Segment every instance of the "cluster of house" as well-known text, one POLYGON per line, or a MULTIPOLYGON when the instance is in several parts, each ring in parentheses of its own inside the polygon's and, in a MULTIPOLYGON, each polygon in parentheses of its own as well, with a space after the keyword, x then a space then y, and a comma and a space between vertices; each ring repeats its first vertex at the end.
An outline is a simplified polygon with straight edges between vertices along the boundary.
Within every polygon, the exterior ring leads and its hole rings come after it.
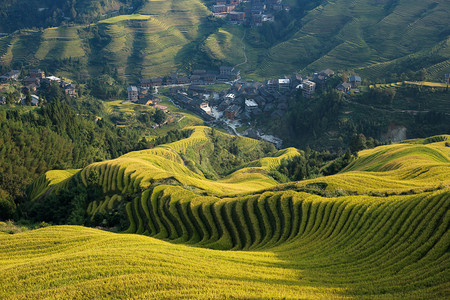
MULTIPOLYGON (((132 86, 128 87, 128 97, 130 101, 150 105, 155 105, 157 97, 149 92, 149 87, 172 84, 169 90, 171 98, 181 107, 195 112, 206 120, 212 120, 222 117, 229 119, 249 120, 254 117, 262 114, 273 117, 281 117, 288 112, 288 101, 292 94, 301 91, 305 98, 311 98, 318 89, 324 89, 329 79, 336 73, 332 70, 326 69, 305 78, 296 73, 291 76, 268 80, 264 82, 248 82, 241 80, 228 81, 231 88, 218 92, 198 84, 212 83, 217 82, 210 79, 211 73, 199 70, 195 70, 189 78, 185 77, 180 78, 173 75, 165 80, 156 80, 142 81, 140 87, 132 86)), ((361 78, 357 76, 351 76, 348 83, 341 83, 337 89, 344 92, 361 85, 361 78)), ((228 67, 221 67, 218 75, 225 74, 234 78, 240 72, 228 67)))
POLYGON ((226 119, 233 119, 248 120, 255 116, 263 114, 281 117, 288 111, 288 100, 293 92, 301 90, 306 97, 311 97, 315 91, 316 83, 310 78, 304 78, 298 74, 294 74, 290 77, 284 76, 285 77, 263 82, 257 82, 235 81, 230 88, 219 93, 205 87, 192 85, 187 88, 183 86, 173 87, 170 90, 172 99, 179 105, 184 108, 195 112, 207 120, 212 120, 222 115, 226 119))
POLYGON ((273 13, 277 11, 286 10, 290 10, 290 6, 282 3, 282 0, 251 0, 247 1, 239 0, 216 0, 215 4, 211 8, 214 15, 223 18, 227 18, 230 23, 237 24, 242 24, 247 22, 255 26, 261 26, 263 22, 269 22, 274 21, 273 13))
POLYGON ((336 88, 337 90, 342 92, 345 93, 349 93, 351 89, 355 89, 356 93, 360 91, 356 89, 361 85, 361 81, 362 81, 360 76, 353 75, 348 78, 348 82, 343 82, 339 84, 336 88))
POLYGON ((164 111, 165 112, 167 112, 167 106, 162 105, 158 104, 162 101, 156 95, 152 94, 151 90, 147 87, 146 87, 129 86, 127 90, 128 94, 128 100, 131 102, 139 104, 152 106, 156 108, 158 108, 164 111))
MULTIPOLYGON (((45 83, 55 82, 61 87, 68 96, 73 97, 77 97, 76 89, 76 85, 68 82, 60 78, 53 76, 45 76, 45 72, 39 69, 29 69, 29 76, 25 77, 22 81, 23 84, 22 93, 25 94, 29 92, 34 93, 39 89, 42 83, 47 82, 45 83)), ((21 74, 21 70, 13 70, 1 76, 0 77, 0 81, 4 82, 9 81, 18 81, 21 74)), ((35 95, 31 95, 33 99, 31 105, 37 106, 39 97, 35 95)))

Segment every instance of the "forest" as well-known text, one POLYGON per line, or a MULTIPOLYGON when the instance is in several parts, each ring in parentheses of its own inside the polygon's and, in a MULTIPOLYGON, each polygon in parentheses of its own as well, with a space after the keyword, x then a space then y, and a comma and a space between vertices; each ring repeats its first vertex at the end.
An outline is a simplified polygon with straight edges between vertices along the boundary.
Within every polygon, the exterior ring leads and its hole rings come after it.
POLYGON ((138 143, 142 135, 141 131, 116 126, 106 119, 97 119, 93 117, 82 116, 70 105, 64 101, 55 100, 44 107, 26 112, 20 107, 5 107, 0 110, 0 214, 0 218, 5 219, 14 217, 16 204, 20 204, 23 200, 25 187, 41 174, 53 169, 73 169, 80 168, 94 162, 114 158, 133 150, 139 150, 142 145, 138 143))
POLYGON ((288 112, 281 118, 264 118, 257 119, 258 125, 281 137, 287 146, 292 146, 304 149, 308 145, 315 149, 343 152, 350 146, 355 135, 362 134, 366 137, 369 145, 378 145, 378 141, 389 142, 390 138, 388 130, 392 127, 404 127, 406 131, 406 138, 413 138, 444 134, 450 132, 450 113, 447 102, 449 92, 443 89, 438 90, 407 86, 401 86, 397 88, 372 88, 365 92, 349 96, 337 91, 330 86, 323 91, 319 91, 313 99, 304 98, 300 92, 290 99, 288 112))
POLYGON ((89 23, 105 17, 111 12, 115 12, 121 14, 132 12, 144 4, 144 0, 70 0, 58 1, 60 0, 0 0, 0 32, 11 32, 26 28, 43 28, 59 26, 69 22, 80 23, 89 23))

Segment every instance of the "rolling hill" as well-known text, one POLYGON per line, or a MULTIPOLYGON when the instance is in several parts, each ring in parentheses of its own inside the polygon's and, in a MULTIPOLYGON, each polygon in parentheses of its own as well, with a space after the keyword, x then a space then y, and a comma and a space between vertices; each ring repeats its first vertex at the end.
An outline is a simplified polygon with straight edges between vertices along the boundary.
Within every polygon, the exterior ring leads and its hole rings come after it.
POLYGON ((423 1, 395 0, 350 0, 326 1, 301 15, 298 11, 304 10, 303 1, 290 1, 293 10, 287 18, 288 24, 278 23, 261 27, 247 28, 240 26, 225 25, 208 17, 212 14, 201 0, 170 1, 147 1, 132 15, 121 15, 87 25, 74 24, 40 30, 23 30, 0 38, 0 63, 17 67, 28 64, 45 66, 53 72, 72 73, 72 77, 88 75, 94 76, 104 71, 105 64, 118 69, 118 74, 130 81, 137 81, 140 77, 165 76, 177 70, 187 71, 197 67, 214 68, 221 64, 238 65, 244 77, 259 79, 288 74, 297 71, 305 74, 326 68, 357 73, 370 80, 383 79, 388 74, 399 74, 426 70, 428 79, 441 82, 450 69, 449 25, 447 21, 450 8, 448 1, 427 0, 423 1), (283 36, 268 43, 263 43, 266 32, 284 31, 283 36), (78 68, 68 68, 68 58, 77 64, 78 68), (59 66, 55 68, 55 61, 59 61, 59 66))
MULTIPOLYGON (((213 144, 214 136, 225 139, 230 137, 205 127, 192 127, 191 137, 151 149, 130 153, 114 160, 92 164, 75 174, 82 181, 70 180, 70 174, 48 174, 49 186, 36 183, 34 195, 55 191, 59 185, 81 184, 86 186, 99 185, 105 198, 88 203, 88 215, 94 217, 101 212, 105 213, 121 204, 125 204, 129 226, 126 232, 139 234, 118 234, 75 226, 55 226, 18 234, 0 236, 0 297, 17 298, 69 297, 74 298, 129 297, 196 298, 290 298, 445 299, 450 289, 449 225, 450 219, 450 159, 449 136, 438 136, 427 139, 412 140, 362 151, 357 159, 339 174, 280 185, 270 177, 268 171, 277 166, 281 159, 303 154, 294 149, 286 149, 271 155, 244 163, 234 172, 223 174, 215 180, 205 178, 199 168, 218 170, 202 156, 204 147, 213 144)), ((238 147, 245 152, 260 146, 258 142, 248 139, 237 139, 238 147)), ((34 201, 46 201, 37 196, 34 201)))

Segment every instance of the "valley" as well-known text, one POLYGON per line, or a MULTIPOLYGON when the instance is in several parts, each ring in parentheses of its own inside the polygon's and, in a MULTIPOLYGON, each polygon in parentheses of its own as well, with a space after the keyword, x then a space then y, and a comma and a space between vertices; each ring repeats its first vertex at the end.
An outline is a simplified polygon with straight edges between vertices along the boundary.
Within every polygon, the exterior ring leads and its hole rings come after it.
POLYGON ((450 1, 437 0, 0 0, 0 299, 422 299, 448 299, 450 294, 450 76, 450 1))

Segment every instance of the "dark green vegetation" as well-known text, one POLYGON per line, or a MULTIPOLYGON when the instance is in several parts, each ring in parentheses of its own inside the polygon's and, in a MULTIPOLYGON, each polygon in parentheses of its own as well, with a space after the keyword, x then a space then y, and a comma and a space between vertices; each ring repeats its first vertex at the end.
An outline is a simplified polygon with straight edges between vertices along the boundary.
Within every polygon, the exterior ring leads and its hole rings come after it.
POLYGON ((95 120, 95 115, 84 117, 77 115, 77 111, 66 102, 55 101, 42 108, 26 112, 20 108, 4 108, 0 110, 0 168, 1 218, 6 219, 14 216, 15 208, 13 198, 18 203, 22 202, 24 188, 28 185, 37 177, 49 170, 57 169, 80 168, 93 162, 113 158, 136 149, 141 133, 125 128, 118 128, 107 120, 95 120))
POLYGON ((353 145, 355 136, 362 133, 367 139, 366 143, 368 148, 379 145, 379 141, 397 141, 407 138, 424 137, 437 134, 445 134, 450 132, 450 108, 448 101, 450 94, 444 89, 421 88, 407 85, 388 88, 372 88, 358 95, 347 96, 332 89, 333 85, 331 82, 327 90, 311 99, 306 99, 299 94, 290 100, 288 112, 285 116, 278 118, 271 117, 268 123, 266 115, 257 121, 258 125, 282 138, 286 145, 302 148, 309 144, 313 149, 330 149, 337 150, 351 147, 353 152, 366 148, 353 145))
POLYGON ((0 0, 0 32, 12 32, 19 29, 28 28, 42 28, 58 26, 62 24, 70 22, 81 23, 89 23, 103 18, 107 15, 113 13, 113 14, 129 12, 135 10, 145 2, 144 0, 54 0, 0 0))
MULTIPOLYGON (((355 159, 355 156, 351 154, 349 148, 345 154, 339 157, 335 154, 331 154, 327 151, 318 152, 307 147, 307 148, 303 155, 293 157, 289 159, 282 160, 278 168, 270 173, 277 181, 282 182, 296 181, 314 178, 326 175, 332 175, 341 171, 355 159)), ((359 150, 367 149, 367 144, 365 147, 359 150)))
POLYGON ((25 30, 0 38, 0 61, 2 65, 19 68, 23 65, 36 64, 53 72, 65 72, 76 78, 88 75, 94 78, 100 73, 118 76, 129 81, 137 81, 140 77, 165 76, 176 70, 190 71, 195 68, 213 68, 223 64, 239 66, 244 76, 257 79, 289 74, 298 70, 304 74, 327 68, 360 74, 365 80, 378 81, 426 79, 443 82, 443 76, 450 68, 449 24, 447 20, 450 9, 449 1, 419 0, 397 0, 375 1, 371 0, 311 1, 298 0, 290 1, 291 11, 276 13, 276 22, 259 27, 233 26, 209 16, 210 12, 201 0, 165 1, 112 1, 91 1, 89 5, 82 1, 64 3, 62 10, 83 7, 85 11, 79 10, 74 24, 41 30, 25 30), (133 12, 121 10, 120 15, 91 25, 83 25, 79 23, 91 21, 109 8, 117 9, 133 4, 133 12))

